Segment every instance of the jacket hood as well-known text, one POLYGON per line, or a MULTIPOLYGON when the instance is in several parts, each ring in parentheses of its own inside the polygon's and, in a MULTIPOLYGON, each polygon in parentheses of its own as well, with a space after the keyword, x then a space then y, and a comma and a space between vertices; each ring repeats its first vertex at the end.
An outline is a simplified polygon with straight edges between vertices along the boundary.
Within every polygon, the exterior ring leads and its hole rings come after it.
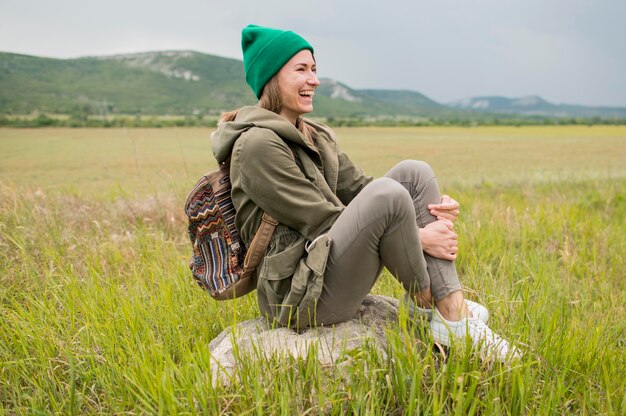
POLYGON ((222 163, 229 159, 234 145, 237 139, 244 133, 254 127, 265 128, 273 131, 284 140, 288 142, 292 142, 300 146, 308 147, 317 153, 317 150, 309 145, 302 134, 295 126, 282 116, 268 110, 254 106, 247 106, 240 109, 234 121, 219 123, 217 129, 211 136, 211 143, 213 154, 218 162, 222 163))

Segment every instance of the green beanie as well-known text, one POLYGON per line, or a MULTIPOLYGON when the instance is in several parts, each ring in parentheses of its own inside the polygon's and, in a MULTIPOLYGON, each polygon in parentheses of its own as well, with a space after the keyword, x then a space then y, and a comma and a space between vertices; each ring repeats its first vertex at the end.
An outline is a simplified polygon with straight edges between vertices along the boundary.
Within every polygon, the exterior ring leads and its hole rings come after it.
POLYGON ((242 30, 242 42, 243 59, 246 81, 254 92, 257 98, 261 97, 264 86, 295 54, 304 49, 314 52, 313 48, 305 39, 293 32, 253 25, 249 25, 242 30))

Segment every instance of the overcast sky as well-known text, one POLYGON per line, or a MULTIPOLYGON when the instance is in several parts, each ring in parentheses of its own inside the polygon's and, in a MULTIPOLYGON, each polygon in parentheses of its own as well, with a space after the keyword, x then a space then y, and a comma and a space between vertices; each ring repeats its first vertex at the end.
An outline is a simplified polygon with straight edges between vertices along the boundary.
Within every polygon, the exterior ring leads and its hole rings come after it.
POLYGON ((213 0, 114 0, 102 1, 80 0, 0 0, 0 51, 61 58, 157 50, 192 50, 241 59, 240 32, 249 23, 292 30, 303 36, 314 46, 320 76, 333 78, 355 88, 409 89, 421 92, 440 103, 472 96, 485 95, 519 96, 538 95, 552 102, 593 105, 626 106, 626 0, 378 0, 317 0, 313 1, 213 0))

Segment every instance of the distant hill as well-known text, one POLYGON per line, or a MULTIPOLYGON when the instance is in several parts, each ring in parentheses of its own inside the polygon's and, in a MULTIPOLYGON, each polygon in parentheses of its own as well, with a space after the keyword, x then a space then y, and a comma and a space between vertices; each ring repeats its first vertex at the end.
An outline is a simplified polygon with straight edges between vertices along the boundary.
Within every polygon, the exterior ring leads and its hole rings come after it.
POLYGON ((187 51, 167 51, 72 59, 53 59, 5 53, 0 54, 0 113, 29 113, 35 110, 54 113, 70 113, 77 110, 88 109, 95 113, 192 114, 233 108, 240 105, 254 103, 253 95, 246 86, 242 85, 243 69, 240 61, 187 51))
MULTIPOLYGON (((26 114, 35 111, 55 113, 70 113, 78 111, 87 111, 94 114, 215 114, 243 105, 256 103, 256 99, 244 80, 242 61, 189 51, 164 51, 96 57, 88 57, 73 59, 53 59, 6 53, 0 53, 0 114, 26 114)), ((404 91, 403 95, 414 95, 420 99, 407 100, 411 105, 391 102, 383 97, 378 99, 374 90, 356 91, 334 80, 324 79, 316 94, 314 116, 331 116, 335 117, 417 115, 435 112, 444 107, 418 93, 404 91)))
POLYGON ((626 117, 626 108, 612 107, 596 107, 562 104, 554 104, 549 102, 538 96, 529 96, 517 98, 509 98, 497 96, 485 96, 483 97, 473 97, 460 100, 446 104, 451 108, 465 110, 473 110, 479 112, 499 113, 540 116, 555 117, 589 117, 622 118, 626 117))
POLYGON ((337 81, 330 79, 320 79, 321 84, 316 91, 314 115, 335 116, 339 117, 346 116, 355 116, 366 117, 370 116, 407 117, 424 117, 441 115, 450 111, 446 107, 417 92, 412 91, 386 90, 370 90, 366 89, 358 90, 353 89, 337 81))
MULTIPOLYGON (((159 51, 128 54, 70 59, 55 59, 0 52, 0 114, 29 114, 35 112, 70 114, 93 114, 210 115, 257 102, 244 80, 242 61, 190 51, 159 51)), ((415 91, 397 90, 353 89, 335 80, 324 78, 316 93, 313 116, 341 118, 396 118, 483 119, 504 114, 580 117, 626 117, 626 109, 564 105, 554 105, 538 97, 515 99, 500 97, 475 97, 443 105, 415 91)))

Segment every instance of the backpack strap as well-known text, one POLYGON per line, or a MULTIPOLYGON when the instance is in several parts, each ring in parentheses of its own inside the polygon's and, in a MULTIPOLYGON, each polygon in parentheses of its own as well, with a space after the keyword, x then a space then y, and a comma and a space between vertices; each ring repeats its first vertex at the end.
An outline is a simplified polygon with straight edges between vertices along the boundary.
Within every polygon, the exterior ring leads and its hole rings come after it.
POLYGON ((262 221, 247 251, 244 261, 244 266, 243 277, 249 276, 257 267, 264 255, 275 229, 279 222, 268 214, 264 212, 262 217, 262 221))

